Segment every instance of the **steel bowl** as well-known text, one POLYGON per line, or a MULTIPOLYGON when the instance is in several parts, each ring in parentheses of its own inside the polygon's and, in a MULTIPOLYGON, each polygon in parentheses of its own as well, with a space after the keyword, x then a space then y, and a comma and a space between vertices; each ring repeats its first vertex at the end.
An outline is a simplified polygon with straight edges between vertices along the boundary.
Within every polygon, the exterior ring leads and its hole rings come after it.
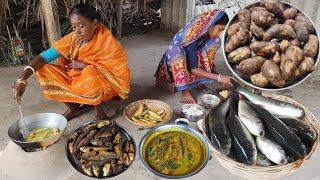
POLYGON ((23 137, 21 130, 20 124, 21 124, 20 120, 17 121, 10 126, 8 130, 8 135, 14 143, 15 143, 27 152, 32 152, 36 151, 41 150, 54 143, 59 140, 63 133, 66 127, 67 123, 67 119, 63 116, 59 114, 53 113, 38 113, 40 114, 35 114, 30 116, 24 117, 25 126, 29 129, 30 133, 31 132, 39 128, 57 128, 59 129, 59 133, 55 136, 51 137, 39 142, 27 142, 23 137))
MULTIPOLYGON (((68 141, 66 142, 65 149, 65 153, 68 160, 68 161, 72 167, 80 173, 88 177, 89 177, 83 170, 81 166, 77 165, 77 164, 70 153, 69 148, 68 150, 68 145, 71 139, 71 135, 79 131, 80 131, 87 126, 93 124, 97 122, 89 122, 79 126, 78 128, 73 131, 69 137, 68 141)), ((116 125, 118 129, 125 138, 133 143, 134 147, 134 156, 135 154, 134 160, 136 157, 136 144, 132 135, 128 130, 121 126, 117 124, 116 125)), ((92 177, 90 178, 103 179, 114 177, 119 175, 127 170, 133 163, 132 161, 131 163, 125 170, 118 174, 113 176, 105 177, 92 177)))
POLYGON ((201 97, 202 103, 202 105, 207 108, 214 108, 218 106, 220 104, 221 100, 218 96, 211 94, 205 94, 201 97))
MULTIPOLYGON (((252 88, 264 91, 268 91, 272 92, 284 90, 292 88, 300 84, 310 77, 310 76, 312 72, 292 81, 288 81, 285 87, 279 88, 280 87, 268 86, 263 88, 257 86, 250 82, 250 78, 241 75, 236 68, 236 65, 232 64, 229 63, 226 52, 225 51, 225 45, 227 41, 227 30, 230 26, 232 24, 236 21, 238 12, 229 22, 226 27, 226 30, 223 35, 222 42, 222 50, 224 59, 229 69, 236 78, 246 85, 252 88)), ((281 2, 284 4, 288 7, 293 7, 299 10, 299 12, 303 14, 304 16, 308 18, 315 28, 316 32, 316 34, 319 39, 319 32, 311 18, 300 9, 297 7, 291 4, 286 2, 281 2)), ((319 54, 319 47, 318 49, 318 53, 316 58, 314 58, 315 62, 315 68, 316 68, 319 62, 320 55, 319 54)), ((259 5, 260 2, 255 2, 243 8, 246 9, 250 9, 251 7, 259 5)))
POLYGON ((176 121, 175 123, 163 125, 155 127, 146 133, 142 138, 139 145, 139 156, 141 161, 143 165, 147 170, 148 171, 159 177, 164 178, 173 179, 177 179, 186 178, 194 175, 200 172, 207 164, 210 158, 210 153, 209 149, 208 142, 201 133, 194 129, 189 126, 189 121, 185 119, 183 120, 182 121, 180 117, 180 120, 176 121), (185 175, 179 176, 169 176, 158 172, 151 167, 150 167, 145 158, 145 150, 147 146, 156 135, 162 133, 169 132, 171 131, 179 131, 187 133, 191 135, 197 139, 202 145, 205 151, 204 152, 204 159, 202 163, 198 168, 191 172, 185 175))
POLYGON ((195 122, 199 120, 204 118, 205 114, 205 109, 201 106, 197 104, 184 104, 181 108, 181 113, 183 116, 185 118, 192 122, 195 122), (197 110, 199 110, 203 112, 201 115, 191 115, 184 112, 185 109, 190 107, 191 106, 195 106, 197 110))

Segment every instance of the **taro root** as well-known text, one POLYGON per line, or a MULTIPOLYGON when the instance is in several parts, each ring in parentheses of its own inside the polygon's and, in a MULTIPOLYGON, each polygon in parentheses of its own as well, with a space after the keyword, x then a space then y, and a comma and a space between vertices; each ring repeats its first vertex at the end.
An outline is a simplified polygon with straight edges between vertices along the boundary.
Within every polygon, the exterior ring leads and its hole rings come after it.
POLYGON ((279 50, 280 52, 280 47, 279 43, 273 42, 255 41, 253 42, 252 42, 250 46, 250 50, 256 54, 257 56, 261 56, 266 58, 271 57, 273 57, 279 50))
POLYGON ((239 31, 240 31, 240 27, 241 29, 240 24, 241 23, 235 23, 231 25, 230 26, 227 31, 227 36, 230 37, 234 35, 239 31))
POLYGON ((249 31, 247 30, 240 30, 240 31, 236 33, 236 34, 232 36, 226 44, 225 50, 227 54, 242 46, 243 45, 245 45, 251 42, 251 35, 249 31))
POLYGON ((251 18, 252 22, 253 22, 257 25, 261 27, 269 27, 274 24, 275 24, 275 20, 274 15, 266 10, 260 9, 258 10, 256 10, 251 13, 251 18))
POLYGON ((284 8, 282 3, 277 0, 261 0, 260 5, 266 8, 266 10, 267 10, 275 15, 276 18, 283 19, 284 13, 284 8))
POLYGON ((258 73, 250 76, 251 82, 255 85, 259 87, 266 87, 268 85, 268 81, 267 78, 262 75, 262 73, 258 73))
POLYGON ((314 71, 315 69, 315 64, 314 59, 310 57, 306 57, 301 63, 297 69, 295 71, 295 76, 298 77, 309 73, 310 72, 314 71))
POLYGON ((294 77, 295 71, 298 66, 302 61, 304 58, 303 50, 296 46, 291 46, 287 49, 286 54, 281 60, 280 68, 282 73, 282 77, 286 80, 289 80, 294 77))
POLYGON ((295 19, 295 18, 298 14, 298 10, 296 8, 292 7, 293 8, 286 9, 284 12, 284 17, 286 20, 291 19, 295 19))
POLYGON ((281 53, 282 51, 283 53, 287 50, 290 45, 290 42, 287 40, 282 40, 280 44, 281 53))
POLYGON ((304 54, 305 56, 314 58, 317 54, 319 45, 318 37, 315 35, 311 34, 310 36, 309 34, 309 39, 307 43, 304 46, 304 50, 303 48, 304 54))
POLYGON ((251 15, 250 11, 246 9, 243 9, 238 12, 238 17, 240 24, 240 25, 242 29, 246 29, 248 30, 250 29, 251 21, 251 15))
POLYGON ((253 35, 259 39, 263 39, 265 32, 266 31, 262 28, 258 26, 254 23, 252 23, 250 29, 253 35))
POLYGON ((274 85, 278 87, 284 87, 285 85, 285 81, 282 77, 280 69, 278 65, 271 61, 265 61, 265 62, 261 68, 261 72, 264 77, 266 77, 269 82, 274 85))
POLYGON ((243 46, 245 47, 241 47, 233 51, 228 55, 228 59, 230 63, 234 63, 238 64, 239 63, 243 60, 251 57, 252 54, 248 46, 243 46))
POLYGON ((285 24, 277 24, 268 29, 264 35, 263 40, 265 41, 269 41, 275 38, 279 39, 280 40, 286 39, 289 40, 296 38, 296 34, 292 26, 285 24))
POLYGON ((287 19, 289 20, 286 20, 284 24, 291 25, 289 26, 294 27, 295 21, 296 20, 291 19, 287 19))
POLYGON ((275 52, 277 53, 273 56, 272 61, 279 65, 281 62, 281 57, 279 52, 275 52))
POLYGON ((258 56, 250 58, 242 61, 237 67, 238 70, 241 74, 246 75, 251 75, 255 73, 261 69, 261 67, 265 61, 265 58, 258 56))
POLYGON ((311 34, 315 32, 315 29, 313 25, 309 20, 309 19, 304 16, 303 14, 299 14, 296 18, 294 28, 296 32, 298 40, 305 43, 307 42, 309 38, 309 34, 311 34))

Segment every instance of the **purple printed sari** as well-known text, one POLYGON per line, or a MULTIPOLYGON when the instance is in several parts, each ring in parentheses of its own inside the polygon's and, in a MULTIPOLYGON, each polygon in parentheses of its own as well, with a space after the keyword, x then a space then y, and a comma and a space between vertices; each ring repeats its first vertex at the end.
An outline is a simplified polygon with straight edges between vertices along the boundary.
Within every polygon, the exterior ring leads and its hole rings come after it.
POLYGON ((210 39, 208 35, 207 35, 210 27, 215 25, 222 17, 226 15, 225 11, 217 10, 213 10, 213 11, 205 13, 196 17, 192 20, 183 28, 175 35, 169 47, 166 51, 161 60, 155 75, 158 78, 174 84, 177 91, 179 91, 193 88, 201 84, 208 83, 212 80, 197 77, 189 73, 187 66, 186 59, 186 53, 184 48, 190 44, 201 39, 201 44, 198 44, 198 48, 197 53, 198 64, 198 68, 204 69, 208 72, 214 72, 214 58, 217 51, 220 47, 220 39, 210 39))

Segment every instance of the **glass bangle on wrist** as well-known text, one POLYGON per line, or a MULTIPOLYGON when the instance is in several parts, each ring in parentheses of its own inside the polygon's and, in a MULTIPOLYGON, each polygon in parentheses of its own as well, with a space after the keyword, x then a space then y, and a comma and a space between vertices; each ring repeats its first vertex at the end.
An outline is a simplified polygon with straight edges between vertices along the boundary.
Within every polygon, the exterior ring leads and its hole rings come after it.
POLYGON ((221 78, 221 74, 219 74, 218 77, 218 81, 220 84, 221 78))
POLYGON ((21 79, 16 79, 15 82, 17 83, 21 83, 25 85, 26 87, 28 84, 29 83, 25 80, 21 79))
POLYGON ((33 67, 31 66, 26 66, 25 68, 24 66, 24 71, 28 70, 26 69, 31 69, 33 73, 32 75, 36 74, 35 73, 35 71, 33 67))

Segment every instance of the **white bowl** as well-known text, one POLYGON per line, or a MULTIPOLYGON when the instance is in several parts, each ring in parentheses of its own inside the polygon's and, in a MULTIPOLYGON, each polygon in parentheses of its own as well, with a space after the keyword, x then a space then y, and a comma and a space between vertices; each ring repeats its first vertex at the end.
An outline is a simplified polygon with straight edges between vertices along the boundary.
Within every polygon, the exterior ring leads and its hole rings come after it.
POLYGON ((181 112, 184 118, 188 119, 190 121, 195 122, 201 119, 203 119, 205 113, 205 109, 199 105, 197 104, 184 104, 181 108, 181 112), (200 113, 196 115, 197 114, 190 114, 192 113, 188 114, 185 110, 191 107, 192 107, 193 107, 195 111, 196 110, 203 112, 200 115, 200 113))

